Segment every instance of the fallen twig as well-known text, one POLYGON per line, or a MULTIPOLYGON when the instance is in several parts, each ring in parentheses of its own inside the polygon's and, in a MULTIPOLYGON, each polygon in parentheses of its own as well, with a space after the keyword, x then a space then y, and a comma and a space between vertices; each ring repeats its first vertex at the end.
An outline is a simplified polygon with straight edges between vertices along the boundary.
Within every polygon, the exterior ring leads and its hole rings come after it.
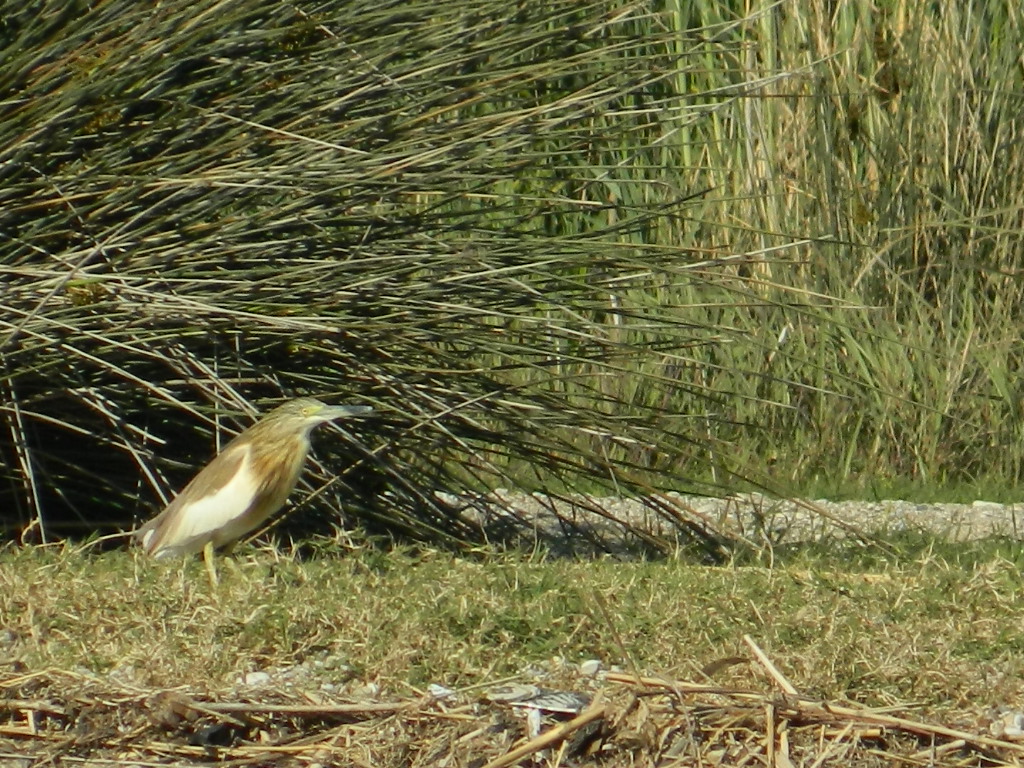
POLYGON ((548 730, 527 742, 485 765, 484 768, 503 768, 516 762, 529 755, 537 752, 563 740, 570 734, 591 722, 605 717, 606 708, 599 695, 589 707, 574 719, 548 730))

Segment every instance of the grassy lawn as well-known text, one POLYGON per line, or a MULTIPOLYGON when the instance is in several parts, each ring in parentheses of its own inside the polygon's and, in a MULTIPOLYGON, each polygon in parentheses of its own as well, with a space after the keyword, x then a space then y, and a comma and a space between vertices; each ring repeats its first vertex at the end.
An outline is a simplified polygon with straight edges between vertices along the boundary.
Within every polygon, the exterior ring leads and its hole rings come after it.
MULTIPOLYGON (((812 698, 870 708, 987 736, 990 708, 1017 703, 1024 692, 1019 563, 1010 544, 986 541, 941 551, 917 544, 897 560, 862 551, 777 558, 774 566, 703 567, 681 562, 560 561, 493 555, 471 559, 431 550, 389 552, 364 549, 339 554, 327 547, 303 561, 252 547, 220 565, 221 584, 211 589, 201 561, 155 563, 127 550, 91 554, 80 549, 6 549, 0 552, 0 689, 11 701, 48 701, 61 715, 7 705, 8 728, 0 732, 0 753, 62 745, 63 755, 80 753, 82 743, 61 741, 60 734, 81 731, 82 701, 115 703, 119 725, 95 730, 90 755, 127 747, 121 732, 135 734, 131 744, 152 759, 202 757, 215 747, 195 743, 195 733, 207 719, 165 722, 152 715, 153 696, 172 690, 204 702, 302 702, 306 706, 358 702, 420 702, 417 716, 367 716, 358 723, 284 727, 263 712, 218 751, 223 759, 318 762, 305 752, 272 752, 311 730, 335 737, 325 754, 340 759, 337 728, 349 729, 344 744, 375 743, 369 764, 432 764, 441 738, 451 765, 478 765, 527 739, 517 731, 503 747, 489 734, 486 750, 471 739, 499 731, 473 729, 489 686, 523 684, 597 694, 611 702, 603 764, 660 764, 656 734, 638 748, 622 735, 642 732, 624 725, 643 702, 648 720, 679 706, 657 706, 653 691, 640 696, 622 680, 636 675, 748 692, 765 697, 752 712, 779 695, 779 686, 743 639, 748 635, 799 693, 812 698), (432 684, 456 691, 449 706, 424 699, 432 684), (580 664, 598 659, 611 677, 581 675, 580 664)), ((821 738, 804 732, 792 721, 794 765, 822 754, 821 738)), ((677 693, 678 705, 722 716, 745 705, 677 693)), ((745 743, 732 719, 693 746, 692 762, 720 741, 745 743)), ((884 764, 867 752, 843 758, 850 764, 884 764)))

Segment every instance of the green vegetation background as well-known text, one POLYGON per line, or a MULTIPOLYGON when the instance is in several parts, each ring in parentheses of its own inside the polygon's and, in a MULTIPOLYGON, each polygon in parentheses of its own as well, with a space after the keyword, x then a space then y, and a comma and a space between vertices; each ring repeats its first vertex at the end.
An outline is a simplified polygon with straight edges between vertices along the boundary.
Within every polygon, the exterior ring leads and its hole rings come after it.
MULTIPOLYGON (((144 518, 209 455, 217 427, 239 428, 252 400, 309 392, 375 403, 385 419, 359 438, 365 472, 354 479, 384 503, 359 514, 413 531, 453 525, 433 493, 497 486, 637 493, 668 489, 725 492, 748 486, 804 495, 1012 497, 1021 472, 1020 327, 1024 171, 1020 10, 1012 1, 966 4, 779 2, 473 4, 472 8, 421 3, 264 6, 247 2, 129 5, 113 1, 8 12, 3 19, 5 106, 0 152, 7 179, 0 201, 5 478, 0 501, 16 524, 65 507, 84 520, 97 508, 144 518)), ((319 500, 336 508, 354 496, 335 487, 319 500)))

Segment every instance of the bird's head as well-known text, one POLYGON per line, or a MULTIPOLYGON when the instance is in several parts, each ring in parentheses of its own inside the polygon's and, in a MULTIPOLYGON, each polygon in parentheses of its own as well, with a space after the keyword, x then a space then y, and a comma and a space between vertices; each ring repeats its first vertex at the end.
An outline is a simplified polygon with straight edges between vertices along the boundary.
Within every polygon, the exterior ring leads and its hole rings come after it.
POLYGON ((293 429, 297 431, 339 418, 348 417, 369 413, 373 410, 370 406, 353 405, 347 406, 330 406, 313 397, 304 397, 289 401, 278 407, 265 417, 265 421, 271 422, 279 425, 281 429, 293 429))

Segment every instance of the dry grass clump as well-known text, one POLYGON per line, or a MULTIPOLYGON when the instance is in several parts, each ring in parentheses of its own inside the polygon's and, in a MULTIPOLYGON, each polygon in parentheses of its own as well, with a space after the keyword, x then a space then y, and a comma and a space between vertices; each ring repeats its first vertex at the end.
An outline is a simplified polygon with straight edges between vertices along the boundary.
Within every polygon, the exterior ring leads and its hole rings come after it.
POLYGON ((701 448, 670 392, 690 389, 686 357, 718 332, 681 319, 656 291, 698 277, 702 253, 658 244, 700 185, 677 174, 677 129, 739 99, 735 90, 680 104, 679 68, 707 62, 708 44, 701 33, 666 26, 673 16, 645 3, 626 9, 612 2, 459 5, 335 3, 279 6, 245 0, 169 3, 155 9, 120 0, 99 4, 55 2, 6 16, 0 79, 10 114, 0 126, 5 185, 0 195, 2 410, 0 508, 9 527, 43 540, 67 528, 123 527, 148 516, 210 456, 218 439, 244 426, 265 401, 299 393, 370 403, 381 416, 342 440, 321 440, 317 479, 349 470, 310 504, 320 515, 400 536, 473 541, 483 534, 437 491, 467 494, 503 487, 608 489, 631 494, 683 482, 680 464, 701 448))

